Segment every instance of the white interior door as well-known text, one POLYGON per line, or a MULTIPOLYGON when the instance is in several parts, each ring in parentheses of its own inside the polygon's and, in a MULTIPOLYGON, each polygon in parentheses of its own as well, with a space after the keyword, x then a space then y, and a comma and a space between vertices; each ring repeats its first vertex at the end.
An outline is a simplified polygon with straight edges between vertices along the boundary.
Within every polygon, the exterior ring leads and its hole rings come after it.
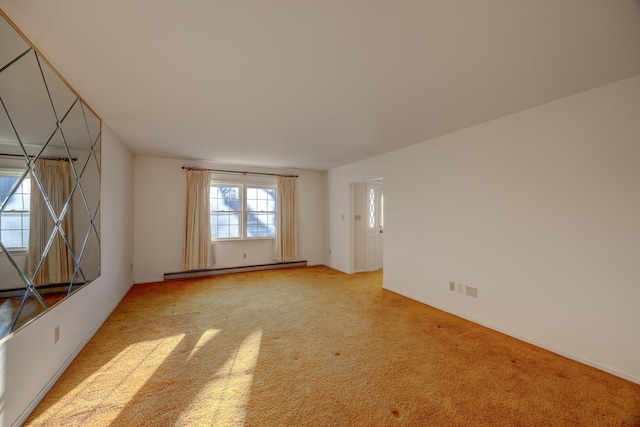
POLYGON ((374 271, 383 268, 383 238, 384 234, 383 197, 383 187, 382 182, 367 182, 367 203, 368 207, 367 212, 367 271, 374 271))

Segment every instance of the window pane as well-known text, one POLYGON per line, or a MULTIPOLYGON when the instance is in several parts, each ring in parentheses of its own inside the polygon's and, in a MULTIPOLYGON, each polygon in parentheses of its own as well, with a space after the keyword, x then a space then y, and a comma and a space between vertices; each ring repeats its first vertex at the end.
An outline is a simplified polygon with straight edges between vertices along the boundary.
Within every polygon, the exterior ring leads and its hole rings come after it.
POLYGON ((210 196, 211 223, 212 239, 222 239, 241 238, 241 220, 241 201, 240 197, 241 193, 241 186, 212 185, 210 196))
POLYGON ((275 211, 275 194, 276 190, 267 188, 247 188, 247 211, 260 211, 264 212, 269 211, 275 211))
POLYGON ((256 237, 257 235, 257 226, 254 222, 253 224, 247 224, 247 228, 246 233, 247 237, 256 237))
POLYGON ((261 213, 256 213, 254 214, 248 214, 247 217, 247 237, 273 237, 275 234, 275 214, 261 213))
POLYGON ((254 226, 257 224, 258 220, 257 215, 254 213, 247 213, 247 225, 250 226, 254 226))
POLYGON ((257 197, 257 193, 258 189, 249 187, 248 189, 247 187, 247 199, 249 200, 258 198, 257 197))
POLYGON ((20 178, 16 176, 0 176, 0 204, 4 202, 10 194, 12 189, 15 184, 20 178))
POLYGON ((238 211, 240 208, 240 188, 232 186, 211 186, 211 211, 238 211))
POLYGON ((267 200, 267 211, 275 211, 276 209, 276 190, 274 189, 267 189, 266 192, 268 197, 267 200))
POLYGON ((370 188, 369 195, 369 228, 374 228, 375 226, 375 190, 372 188, 370 188))
POLYGON ((22 230, 2 230, 2 243, 8 248, 12 248, 23 247, 22 236, 22 230))
POLYGON ((24 198, 23 194, 19 193, 14 193, 9 199, 5 206, 4 211, 23 211, 28 209, 28 205, 25 210, 24 198))
POLYGON ((240 217, 239 213, 212 213, 211 216, 212 238, 216 239, 231 238, 240 238, 240 217))
POLYGON ((267 197, 267 209, 264 210, 275 212, 276 208, 276 189, 274 188, 268 188, 264 190, 267 197))
POLYGON ((22 248, 26 247, 28 243, 30 198, 29 194, 30 184, 28 177, 23 180, 13 194, 10 194, 12 189, 19 182, 20 177, 13 175, 4 175, 0 177, 0 202, 4 201, 6 203, 0 217, 0 239, 6 248, 22 248))
POLYGON ((14 230, 22 228, 22 213, 8 212, 3 212, 1 216, 1 226, 3 230, 14 230))
POLYGON ((220 210, 219 207, 219 199, 213 195, 213 188, 212 188, 210 200, 210 210, 212 211, 216 211, 220 210))
POLYGON ((232 210, 236 211, 240 209, 239 198, 239 192, 240 192, 238 187, 220 187, 220 191, 222 195, 223 202, 228 208, 228 210, 232 210))

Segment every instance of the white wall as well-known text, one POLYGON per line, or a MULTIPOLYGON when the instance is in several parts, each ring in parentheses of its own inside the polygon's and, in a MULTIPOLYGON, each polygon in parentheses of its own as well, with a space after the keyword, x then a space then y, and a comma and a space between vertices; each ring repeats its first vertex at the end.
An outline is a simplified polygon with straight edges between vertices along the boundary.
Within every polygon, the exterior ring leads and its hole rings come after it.
MULTIPOLYGON (((181 166, 194 166, 198 167, 273 173, 282 171, 269 170, 262 168, 250 168, 190 161, 144 157, 136 157, 134 161, 135 165, 135 206, 134 210, 135 274, 135 283, 161 281, 164 273, 182 271, 182 264, 184 237, 186 186, 185 180, 186 174, 181 166)), ((299 259, 308 261, 309 265, 324 264, 326 248, 326 172, 299 170, 286 170, 299 175, 297 182, 297 200, 299 235, 299 259)), ((262 264, 273 262, 273 240, 237 241, 214 244, 215 268, 262 264), (248 258, 242 258, 246 252, 248 258)), ((222 179, 238 179, 239 175, 221 174, 216 177, 222 179)), ((246 179, 264 180, 264 178, 247 176, 246 179)))
POLYGON ((0 426, 11 425, 17 421, 23 421, 48 389, 108 316, 130 288, 133 280, 130 266, 133 256, 133 162, 131 153, 111 132, 107 126, 103 126, 102 149, 101 224, 101 258, 102 276, 91 283, 0 343, 0 426), (60 340, 54 345, 53 332, 56 325, 60 327, 60 340))
MULTIPOLYGON (((386 156, 379 156, 368 160, 328 171, 327 181, 329 200, 328 205, 329 249, 330 253, 328 265, 335 269, 348 273, 355 273, 355 245, 352 237, 353 219, 356 212, 354 201, 355 193, 355 186, 351 183, 363 182, 383 178, 383 174, 391 165, 385 164, 386 156)), ((386 227, 387 198, 385 186, 385 225, 386 227)))
POLYGON ((385 232, 384 287, 640 383, 640 307, 640 76, 628 79, 375 158, 329 171, 330 267, 351 272, 348 222, 340 218, 349 209, 349 183, 382 176, 385 183, 385 232), (479 288, 477 299, 448 290, 450 281, 479 288))
POLYGON ((352 217, 353 243, 354 272, 360 272, 367 271, 367 252, 368 222, 369 214, 368 209, 367 186, 366 182, 352 183, 353 199, 352 217))

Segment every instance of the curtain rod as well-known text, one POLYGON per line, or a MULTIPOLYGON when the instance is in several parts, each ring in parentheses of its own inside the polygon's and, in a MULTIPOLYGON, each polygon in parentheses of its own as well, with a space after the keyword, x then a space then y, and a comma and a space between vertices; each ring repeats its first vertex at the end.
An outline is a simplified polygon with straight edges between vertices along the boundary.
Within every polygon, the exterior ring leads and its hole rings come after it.
MULTIPOLYGON (((38 158, 41 159, 47 160, 64 161, 69 161, 69 158, 65 157, 54 157, 42 156, 38 158)), ((0 152, 0 156, 5 157, 13 157, 20 158, 24 159, 25 156, 23 154, 1 153, 0 152)), ((32 159, 36 156, 29 155, 28 157, 32 159)), ((74 161, 77 161, 77 158, 73 158, 70 160, 74 161)))
POLYGON ((292 175, 280 174, 270 173, 252 172, 248 172, 228 170, 212 169, 208 169, 192 167, 188 167, 182 166, 182 169, 187 170, 208 171, 213 172, 232 173, 246 175, 255 175, 272 176, 287 177, 298 178, 298 175, 292 175))

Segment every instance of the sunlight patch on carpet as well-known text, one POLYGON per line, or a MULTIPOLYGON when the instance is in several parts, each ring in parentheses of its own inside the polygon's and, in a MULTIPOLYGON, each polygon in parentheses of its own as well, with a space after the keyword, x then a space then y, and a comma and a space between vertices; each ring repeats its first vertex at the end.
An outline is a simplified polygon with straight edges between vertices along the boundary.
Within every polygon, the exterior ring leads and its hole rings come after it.
POLYGON ((44 422, 51 417, 59 419, 73 419, 76 426, 79 420, 83 420, 82 424, 92 425, 92 420, 99 420, 99 425, 105 425, 114 421, 122 411, 184 338, 184 333, 155 340, 139 342, 127 347, 102 367, 79 384, 38 417, 36 421, 44 422), (86 403, 85 413, 74 412, 73 400, 86 403), (106 406, 102 405, 105 399, 110 400, 110 405, 106 406))
POLYGON ((203 347, 221 330, 213 329, 208 329, 203 333, 194 347, 191 351, 186 360, 187 362, 203 347))
POLYGON ((206 384, 182 414, 180 418, 180 425, 188 425, 192 423, 201 423, 206 421, 211 425, 240 426, 244 425, 246 413, 246 407, 250 394, 253 381, 253 375, 258 359, 262 337, 262 329, 260 328, 248 335, 215 374, 213 379, 206 384))

